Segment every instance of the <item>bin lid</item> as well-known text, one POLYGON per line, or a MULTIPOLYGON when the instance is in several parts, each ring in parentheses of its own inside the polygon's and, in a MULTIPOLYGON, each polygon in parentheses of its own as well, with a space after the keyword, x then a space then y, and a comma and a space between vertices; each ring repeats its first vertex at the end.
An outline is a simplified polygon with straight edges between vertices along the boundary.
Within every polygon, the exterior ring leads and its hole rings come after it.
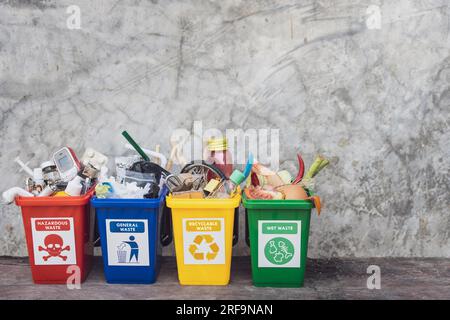
POLYGON ((238 193, 231 198, 220 199, 222 198, 200 199, 188 199, 174 198, 170 195, 167 196, 167 206, 170 208, 190 208, 194 209, 201 208, 222 209, 235 208, 239 207, 240 201, 241 201, 241 197, 240 193, 238 193))
POLYGON ((57 206, 55 207, 64 206, 82 206, 87 204, 93 195, 95 190, 95 186, 93 186, 87 193, 81 196, 53 197, 55 196, 45 197, 23 197, 19 196, 15 198, 16 205, 23 207, 47 207, 51 206, 52 207, 57 206))
POLYGON ((107 198, 105 199, 94 196, 91 201, 94 208, 139 208, 146 209, 159 208, 164 201, 168 190, 164 187, 159 198, 145 199, 134 199, 112 198, 107 198))

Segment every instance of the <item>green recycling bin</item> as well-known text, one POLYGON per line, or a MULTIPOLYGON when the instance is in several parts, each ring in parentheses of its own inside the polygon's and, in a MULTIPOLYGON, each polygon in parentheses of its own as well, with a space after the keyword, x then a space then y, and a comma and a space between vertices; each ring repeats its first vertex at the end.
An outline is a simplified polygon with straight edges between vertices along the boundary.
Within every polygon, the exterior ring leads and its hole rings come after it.
POLYGON ((243 204, 247 211, 249 228, 252 272, 253 284, 257 287, 303 287, 308 245, 311 210, 314 206, 311 200, 248 200, 244 193, 243 198, 243 204))

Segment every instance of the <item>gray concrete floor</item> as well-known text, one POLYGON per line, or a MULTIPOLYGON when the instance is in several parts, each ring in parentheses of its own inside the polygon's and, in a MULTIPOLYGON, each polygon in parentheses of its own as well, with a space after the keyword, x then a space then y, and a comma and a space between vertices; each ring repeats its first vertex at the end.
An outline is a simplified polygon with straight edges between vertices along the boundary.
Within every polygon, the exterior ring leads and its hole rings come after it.
POLYGON ((113 285, 105 283, 103 275, 102 262, 97 256, 92 271, 80 290, 70 290, 64 285, 33 285, 27 258, 16 258, 0 257, 0 299, 183 299, 262 299, 266 300, 285 299, 450 299, 450 259, 433 258, 423 259, 394 258, 351 259, 308 260, 305 287, 294 289, 270 288, 257 288, 251 285, 251 276, 250 261, 248 257, 233 257, 230 286, 220 287, 181 286, 178 283, 175 259, 171 257, 164 257, 161 272, 156 283, 152 285, 113 285), (368 290, 366 284, 368 276, 366 268, 370 265, 378 265, 381 269, 381 290, 368 290))

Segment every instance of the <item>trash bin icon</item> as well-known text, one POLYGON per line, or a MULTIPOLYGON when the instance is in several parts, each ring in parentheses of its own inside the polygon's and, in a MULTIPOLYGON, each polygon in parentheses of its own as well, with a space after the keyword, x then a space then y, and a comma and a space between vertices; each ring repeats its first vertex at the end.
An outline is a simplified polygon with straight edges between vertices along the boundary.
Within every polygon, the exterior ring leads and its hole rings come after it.
POLYGON ((118 263, 139 263, 139 245, 135 240, 135 236, 131 235, 126 241, 122 241, 122 242, 117 248, 118 263), (128 255, 129 259, 127 260, 128 255))
POLYGON ((126 263, 127 261, 127 251, 123 249, 125 249, 125 245, 123 244, 119 246, 117 248, 118 263, 126 263))

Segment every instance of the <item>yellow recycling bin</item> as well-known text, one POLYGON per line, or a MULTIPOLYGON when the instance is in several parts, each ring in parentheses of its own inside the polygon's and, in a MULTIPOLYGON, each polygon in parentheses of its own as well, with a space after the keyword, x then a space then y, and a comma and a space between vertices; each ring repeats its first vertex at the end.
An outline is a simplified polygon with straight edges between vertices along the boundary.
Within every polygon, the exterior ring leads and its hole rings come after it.
POLYGON ((239 206, 241 199, 240 193, 229 199, 183 199, 173 198, 170 194, 167 198, 167 206, 172 208, 173 230, 179 280, 181 285, 227 285, 230 279, 234 218, 234 209, 239 206))

